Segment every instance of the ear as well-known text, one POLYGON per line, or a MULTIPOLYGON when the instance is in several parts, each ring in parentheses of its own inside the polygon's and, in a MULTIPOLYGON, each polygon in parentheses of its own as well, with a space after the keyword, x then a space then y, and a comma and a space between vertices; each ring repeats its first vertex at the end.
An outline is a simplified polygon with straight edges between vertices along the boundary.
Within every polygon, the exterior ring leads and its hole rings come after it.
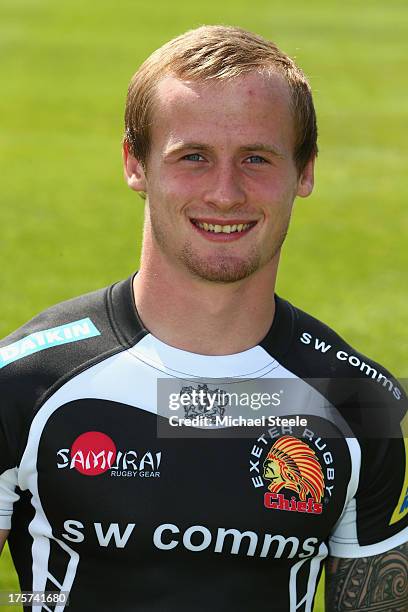
POLYGON ((312 193, 314 185, 314 172, 315 156, 313 156, 307 163, 300 176, 298 180, 298 184, 297 195, 301 197, 307 197, 312 193))
POLYGON ((146 192, 147 188, 147 182, 144 168, 141 162, 133 156, 129 149, 129 145, 125 139, 123 145, 123 150, 124 172, 126 182, 131 189, 137 192, 146 192))

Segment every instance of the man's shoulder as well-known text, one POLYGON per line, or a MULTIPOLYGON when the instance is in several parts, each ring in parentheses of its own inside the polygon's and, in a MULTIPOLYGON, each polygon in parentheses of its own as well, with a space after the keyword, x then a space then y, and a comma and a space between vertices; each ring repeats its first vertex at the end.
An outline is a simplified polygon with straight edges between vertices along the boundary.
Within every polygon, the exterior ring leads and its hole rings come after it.
POLYGON ((281 343, 275 355, 273 343, 269 338, 269 352, 275 357, 279 364, 297 378, 305 381, 322 394, 331 405, 336 407, 349 424, 353 424, 353 431, 374 437, 387 431, 392 435, 399 435, 401 422, 407 411, 408 403, 402 384, 383 365, 363 354, 328 325, 285 300, 277 298, 278 328, 282 325, 280 332, 281 343))
POLYGON ((25 355, 40 351, 64 343, 73 342, 87 334, 96 333, 96 321, 103 313, 105 306, 107 287, 91 292, 54 304, 36 315, 24 324, 0 340, 0 368, 20 359, 25 355))
POLYGON ((56 304, 46 309, 0 341, 0 379, 3 383, 7 380, 42 375, 50 381, 83 367, 97 359, 121 349, 130 344, 130 338, 123 335, 121 318, 126 320, 126 312, 130 307, 130 278, 98 290, 90 292, 56 304), (124 303, 124 295, 128 300, 128 304, 124 303))
POLYGON ((313 386, 320 388, 328 387, 337 391, 354 389, 360 398, 369 402, 373 397, 381 398, 388 403, 405 401, 405 394, 401 384, 384 365, 368 356, 356 348, 330 326, 284 299, 277 297, 277 313, 276 330, 265 339, 263 345, 278 362, 297 377, 313 381, 313 386))
POLYGON ((374 379, 382 373, 390 375, 387 369, 377 361, 358 349, 344 337, 330 326, 316 317, 295 306, 288 301, 278 297, 280 310, 285 312, 286 325, 289 331, 288 336, 289 340, 286 345, 284 355, 295 364, 298 360, 305 370, 305 374, 312 376, 328 376, 333 375, 353 377, 368 377, 374 379))
MULTIPOLYGON (((18 465, 19 452, 23 449, 31 422, 42 406, 65 384, 92 366, 125 350, 130 346, 137 329, 133 316, 133 306, 131 290, 131 278, 57 304, 43 311, 0 342, 0 420, 7 442, 3 440, 3 446, 8 448, 13 461, 10 465, 18 465)), ((9 456, 6 461, 5 465, 10 463, 9 456)), ((0 452, 0 469, 2 460, 0 452)))

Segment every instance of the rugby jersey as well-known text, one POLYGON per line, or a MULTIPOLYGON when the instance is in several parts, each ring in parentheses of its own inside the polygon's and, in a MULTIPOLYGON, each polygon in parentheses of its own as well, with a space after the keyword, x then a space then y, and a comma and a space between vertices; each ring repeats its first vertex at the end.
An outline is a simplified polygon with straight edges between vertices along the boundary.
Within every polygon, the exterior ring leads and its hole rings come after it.
MULTIPOLYGON (((145 328, 136 311, 130 278, 109 287, 51 307, 2 341, 0 345, 0 528, 10 529, 9 544, 22 590, 69 592, 69 612, 109 611, 115 608, 122 612, 247 611, 263 605, 281 611, 304 612, 312 610, 316 588, 325 556, 356 557, 380 554, 408 540, 407 399, 400 384, 385 369, 352 348, 330 328, 276 295, 275 318, 265 338, 255 347, 233 355, 209 356, 187 352, 161 342, 145 328)), ((33 605, 33 611, 65 610, 63 604, 33 605)))

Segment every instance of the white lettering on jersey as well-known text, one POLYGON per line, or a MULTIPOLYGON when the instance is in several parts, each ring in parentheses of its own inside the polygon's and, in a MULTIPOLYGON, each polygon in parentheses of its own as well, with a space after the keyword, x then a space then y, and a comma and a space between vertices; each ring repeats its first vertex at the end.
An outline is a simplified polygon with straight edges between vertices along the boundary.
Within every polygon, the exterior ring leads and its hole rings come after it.
MULTIPOLYGON (((321 353, 325 353, 331 348, 331 344, 326 344, 325 341, 318 339, 320 338, 315 338, 314 341, 314 349, 323 352, 321 353)), ((312 338, 313 338, 312 334, 305 332, 303 332, 300 338, 300 341, 305 344, 311 344, 312 338)))
POLYGON ((307 538, 304 542, 302 547, 304 552, 299 554, 299 557, 304 558, 310 557, 311 556, 316 552, 315 550, 315 546, 312 546, 318 543, 318 539, 313 537, 309 538, 307 538))
POLYGON ((98 541, 101 546, 107 547, 109 544, 113 536, 117 548, 124 548, 135 526, 135 523, 129 523, 126 528, 124 533, 121 536, 118 523, 111 523, 105 535, 103 532, 101 523, 94 523, 95 532, 97 536, 98 541))
POLYGON ((186 530, 183 536, 183 543, 186 549, 195 552, 199 552, 206 549, 211 543, 212 538, 211 533, 208 528, 198 525, 190 527, 186 530), (201 533, 203 538, 202 544, 193 544, 191 540, 194 534, 201 533))
MULTIPOLYGON (((297 555, 303 560, 316 554, 316 548, 318 544, 318 538, 314 537, 306 538, 303 542, 296 536, 286 536, 279 534, 263 534, 263 540, 255 531, 243 531, 233 528, 220 527, 214 532, 202 525, 193 525, 189 527, 182 533, 175 524, 165 523, 155 529, 153 535, 153 545, 160 550, 171 550, 181 545, 187 550, 194 552, 200 552, 209 548, 212 543, 214 553, 265 557, 276 558, 293 558, 297 555)), ((119 523, 110 523, 105 533, 101 523, 92 523, 100 546, 108 547, 112 540, 117 548, 125 548, 135 527, 135 523, 127 523, 122 535, 119 523)), ((64 522, 65 531, 62 535, 66 540, 79 543, 84 541, 85 536, 80 530, 84 529, 84 523, 71 519, 64 522)))
POLYGON ((61 458, 62 459, 62 463, 57 463, 57 468, 63 468, 67 466, 69 462, 69 457, 70 449, 66 448, 65 449, 61 449, 57 451, 57 456, 61 458))
POLYGON ((247 554, 249 556, 254 556, 256 549, 258 541, 258 537, 255 532, 249 531, 241 532, 235 529, 231 529, 219 528, 216 541, 214 552, 219 553, 223 552, 224 541, 226 536, 232 536, 233 542, 231 549, 231 554, 238 554, 243 538, 249 538, 250 542, 249 543, 247 554))
POLYGON ((175 548, 178 544, 177 540, 172 540, 168 543, 164 543, 162 540, 162 536, 163 532, 168 531, 174 534, 180 533, 179 529, 175 525, 171 524, 163 524, 156 528, 153 535, 153 542, 156 547, 163 550, 169 550, 175 548))
POLYGON ((326 353, 331 347, 331 345, 329 344, 325 345, 327 344, 323 341, 316 338, 315 341, 315 350, 319 350, 323 353, 326 353))
POLYGON ((285 538, 284 536, 278 535, 271 536, 270 534, 266 534, 265 536, 262 550, 259 557, 266 557, 269 552, 270 547, 272 542, 278 542, 278 546, 274 556, 274 558, 281 558, 283 552, 285 548, 288 543, 292 546, 290 554, 289 553, 288 558, 294 557, 298 549, 299 545, 299 539, 296 537, 291 537, 285 538))
POLYGON ((82 528, 83 530, 84 526, 81 522, 74 520, 66 520, 64 523, 64 529, 69 533, 63 533, 62 536, 66 539, 73 542, 82 542, 84 539, 84 534, 77 530, 82 528))

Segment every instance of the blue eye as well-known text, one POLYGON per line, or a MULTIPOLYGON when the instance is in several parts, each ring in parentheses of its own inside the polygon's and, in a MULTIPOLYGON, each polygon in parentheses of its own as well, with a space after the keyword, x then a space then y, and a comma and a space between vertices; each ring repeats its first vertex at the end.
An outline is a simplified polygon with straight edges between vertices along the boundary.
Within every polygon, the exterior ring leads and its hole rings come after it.
POLYGON ((249 157, 248 156, 247 160, 253 160, 249 162, 251 163, 267 163, 267 161, 262 157, 257 155, 253 155, 249 157))
POLYGON ((200 161, 204 159, 201 154, 195 153, 193 154, 189 154, 183 157, 183 159, 190 161, 200 161))

